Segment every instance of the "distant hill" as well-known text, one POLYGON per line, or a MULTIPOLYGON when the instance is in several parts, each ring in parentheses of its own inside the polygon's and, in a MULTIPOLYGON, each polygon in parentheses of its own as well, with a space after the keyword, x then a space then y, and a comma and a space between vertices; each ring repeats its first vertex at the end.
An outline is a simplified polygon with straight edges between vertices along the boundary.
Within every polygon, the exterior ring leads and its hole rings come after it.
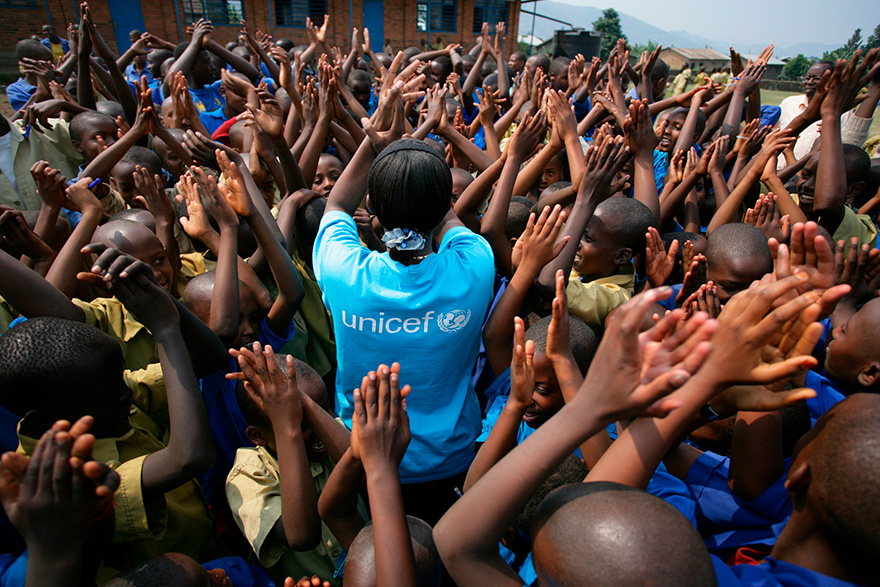
MULTIPOLYGON (((709 39, 683 31, 666 31, 625 13, 620 13, 622 29, 632 43, 646 43, 650 40, 667 47, 672 46, 692 48, 712 48, 726 54, 730 45, 734 44, 739 52, 758 54, 764 46, 752 45, 736 45, 725 39, 709 39)), ((536 12, 569 23, 573 26, 591 30, 593 21, 601 17, 602 9, 589 6, 575 6, 558 2, 548 1, 524 5, 524 9, 536 12)), ((824 51, 833 50, 837 46, 815 43, 803 43, 788 47, 776 47, 775 56, 781 58, 794 56, 801 52, 807 56, 821 56, 824 51)), ((538 17, 535 17, 534 35, 544 40, 551 39, 554 30, 567 28, 564 25, 538 17)), ((519 35, 530 35, 532 26, 532 15, 523 13, 520 18, 519 27, 519 35)))

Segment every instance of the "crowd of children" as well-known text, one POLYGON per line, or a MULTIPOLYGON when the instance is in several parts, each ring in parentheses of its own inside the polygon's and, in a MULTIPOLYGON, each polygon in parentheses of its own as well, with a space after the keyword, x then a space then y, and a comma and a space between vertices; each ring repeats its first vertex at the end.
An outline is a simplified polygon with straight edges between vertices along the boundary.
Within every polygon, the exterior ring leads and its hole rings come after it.
POLYGON ((193 23, 180 46, 143 32, 121 56, 108 48, 85 3, 65 42, 48 26, 45 42, 25 38, 15 49, 24 76, 7 89, 15 117, 0 117, 0 469, 0 585, 142 586, 639 585, 880 586, 880 250, 876 249, 880 164, 864 148, 880 94, 880 50, 811 65, 803 94, 775 107, 762 105, 760 84, 773 47, 747 63, 731 48, 731 65, 685 93, 689 69, 672 80, 657 50, 636 56, 621 39, 606 62, 509 51, 503 23, 484 29, 473 47, 437 44, 372 51, 368 30, 352 30, 350 49, 327 46, 328 24, 306 23, 310 44, 301 47, 243 26, 237 42, 220 46, 206 20, 193 23))

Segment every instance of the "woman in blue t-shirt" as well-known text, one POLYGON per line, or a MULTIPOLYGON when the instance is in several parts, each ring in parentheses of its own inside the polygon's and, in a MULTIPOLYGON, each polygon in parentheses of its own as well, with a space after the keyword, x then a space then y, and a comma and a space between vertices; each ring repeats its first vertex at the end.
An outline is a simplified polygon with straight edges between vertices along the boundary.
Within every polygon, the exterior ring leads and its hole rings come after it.
MULTIPOLYGON (((392 130, 377 133, 366 120, 364 125, 370 139, 364 141, 330 193, 313 252, 315 273, 326 305, 333 317, 337 347, 336 411, 350 428, 354 389, 360 386, 362 377, 380 364, 400 363, 400 382, 413 388, 406 400, 412 439, 400 468, 406 511, 433 524, 452 503, 473 458, 473 443, 480 430, 480 414, 470 375, 479 349, 481 328, 492 297, 494 261, 487 241, 465 228, 451 209, 451 173, 444 159, 425 143, 409 139, 392 142, 402 134, 402 110, 398 105, 392 130), (382 254, 362 246, 352 217, 369 186, 368 203, 385 229, 383 241, 388 250, 382 254)), ((393 107, 383 113, 381 104, 377 120, 391 120, 393 107)))

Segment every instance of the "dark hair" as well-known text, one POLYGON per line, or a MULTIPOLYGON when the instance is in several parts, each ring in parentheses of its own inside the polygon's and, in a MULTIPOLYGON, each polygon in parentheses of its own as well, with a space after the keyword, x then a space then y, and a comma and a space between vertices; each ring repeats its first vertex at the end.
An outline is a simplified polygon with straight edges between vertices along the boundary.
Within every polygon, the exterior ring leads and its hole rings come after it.
POLYGON ((568 69, 571 59, 566 57, 561 56, 553 59, 550 63, 548 76, 563 76, 567 75, 568 69))
POLYGON ((150 72, 154 78, 158 78, 161 74, 160 69, 163 62, 169 58, 171 58, 175 55, 170 51, 166 49, 153 49, 147 56, 147 60, 150 65, 150 72))
POLYGON ((512 53, 511 53, 510 57, 524 62, 527 58, 526 54, 522 51, 517 50, 512 53))
POLYGON ((517 196, 513 196, 510 201, 505 229, 505 236, 509 239, 519 238, 525 230, 531 211, 533 203, 528 198, 517 196))
POLYGON ((843 151, 846 179, 849 184, 868 181, 871 168, 871 159, 867 152, 859 146, 845 143, 843 146, 843 151))
POLYGON ((609 227, 620 246, 630 248, 634 255, 644 250, 646 244, 645 235, 649 227, 653 226, 655 222, 653 214, 647 206, 636 200, 624 197, 612 197, 599 204, 596 209, 596 214, 601 216, 602 220, 609 227))
POLYGON ((433 230, 449 210, 452 191, 452 179, 449 167, 434 149, 420 141, 412 139, 401 139, 386 148, 375 161, 369 175, 369 190, 371 206, 383 226, 388 229, 401 228, 416 230, 426 235, 433 230))
POLYGON ((447 56, 443 55, 433 59, 432 62, 437 63, 442 67, 443 73, 443 78, 444 78, 453 72, 453 64, 451 58, 447 56))
POLYGON ((91 406, 90 398, 95 389, 111 381, 123 385, 122 374, 124 363, 121 348, 115 340, 97 328, 81 323, 53 317, 36 317, 17 324, 0 337, 0 404, 16 415, 23 416, 31 410, 51 410, 52 416, 46 420, 65 419, 72 421, 88 413, 91 406))
POLYGON ((159 156, 153 151, 149 149, 135 145, 129 148, 120 160, 120 162, 126 162, 135 165, 139 165, 147 169, 151 175, 160 174, 162 169, 162 162, 159 156))
POLYGON ((729 223, 721 226, 712 232, 709 237, 706 250, 707 264, 711 267, 723 259, 737 259, 753 261, 756 269, 764 269, 763 273, 767 273, 773 269, 773 259, 766 237, 762 231, 756 227, 746 223, 729 223))
MULTIPOLYGON (((129 208, 119 212, 110 217, 109 222, 124 220, 135 222, 141 224, 145 224, 141 220, 146 215, 153 219, 152 214, 148 211, 141 208, 129 208)), ((155 227, 155 221, 153 223, 155 227)))
POLYGON ((651 82, 664 78, 668 78, 669 72, 669 65, 663 60, 658 58, 652 70, 651 77, 651 82))
MULTIPOLYGON (((705 128, 707 120, 706 114, 699 107, 697 110, 697 119, 696 123, 695 134, 701 134, 705 128)), ((689 108, 681 107, 672 110, 667 117, 667 119, 673 116, 682 115, 686 118, 690 110, 689 108)))
POLYGON ((15 51, 16 59, 20 61, 25 57, 37 60, 52 60, 52 51, 39 41, 31 39, 23 39, 16 44, 15 51))
POLYGON ((294 223, 296 241, 300 251, 304 252, 311 251, 318 233, 320 223, 326 208, 326 198, 322 197, 314 197, 301 207, 297 211, 294 223))
POLYGON ((409 64, 409 63, 413 57, 423 52, 420 48, 411 46, 403 50, 402 55, 402 63, 405 64, 409 64))
POLYGON ((531 496, 521 512, 514 520, 514 525, 527 532, 536 511, 548 494, 560 487, 575 483, 582 483, 590 471, 584 462, 574 454, 571 454, 560 464, 531 496))
POLYGON ((108 116, 115 121, 117 117, 121 117, 126 120, 125 112, 120 103, 112 100, 101 100, 96 102, 96 111, 97 111, 108 116))
POLYGON ((366 82, 369 84, 371 80, 369 74, 365 71, 358 69, 353 69, 350 73, 347 79, 346 84, 350 87, 357 82, 366 82))
POLYGON ((276 40, 275 45, 282 48, 286 51, 290 51, 295 48, 295 43, 291 39, 287 38, 283 38, 276 40))
POLYGON ((533 61, 537 68, 542 69, 545 73, 549 73, 549 70, 551 65, 551 61, 549 56, 543 53, 537 53, 528 58, 528 59, 533 61))
MULTIPOLYGON (((407 515, 406 520, 408 526, 414 558, 417 582, 420 587, 438 587, 441 583, 441 560, 434 543, 431 525, 418 518, 407 515)), ((351 543, 345 565, 345 571, 350 576, 346 580, 359 587, 368 584, 375 585, 375 548, 373 524, 371 520, 364 526, 351 543)))
POLYGON ((80 141, 87 130, 91 127, 102 121, 107 121, 115 126, 115 120, 108 115, 95 111, 86 111, 75 115, 71 120, 69 130, 71 140, 80 141))
MULTIPOLYGON (((572 354, 582 374, 585 376, 598 347, 598 338, 592 329, 582 320, 576 316, 570 315, 570 340, 572 354)), ((552 320, 552 316, 545 316, 530 326, 525 334, 526 340, 533 340, 535 344, 535 352, 546 352, 549 326, 552 320)))
POLYGON ((189 43, 179 43, 173 51, 173 56, 175 60, 179 58, 189 45, 189 43))
MULTIPOLYGON (((235 388, 236 400, 247 425, 259 427, 268 430, 272 429, 270 418, 255 404, 248 394, 242 382, 238 381, 235 388)), ((304 381, 312 379, 323 383, 317 371, 305 362, 294 358, 294 366, 300 387, 304 381)), ((283 376, 287 377, 286 355, 275 353, 275 359, 279 369, 283 376)))

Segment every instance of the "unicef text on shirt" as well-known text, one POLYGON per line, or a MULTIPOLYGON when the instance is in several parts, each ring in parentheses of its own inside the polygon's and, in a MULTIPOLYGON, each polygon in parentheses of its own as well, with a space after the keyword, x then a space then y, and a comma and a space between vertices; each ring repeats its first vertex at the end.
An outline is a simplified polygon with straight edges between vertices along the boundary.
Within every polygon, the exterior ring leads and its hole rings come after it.
POLYGON ((346 327, 363 332, 397 334, 402 332, 412 334, 420 332, 428 333, 433 325, 442 332, 453 333, 461 331, 468 323, 472 312, 467 309, 457 309, 437 314, 434 310, 429 311, 421 318, 411 317, 406 319, 393 316, 386 316, 385 312, 379 312, 378 316, 360 316, 342 311, 342 322, 346 327))

